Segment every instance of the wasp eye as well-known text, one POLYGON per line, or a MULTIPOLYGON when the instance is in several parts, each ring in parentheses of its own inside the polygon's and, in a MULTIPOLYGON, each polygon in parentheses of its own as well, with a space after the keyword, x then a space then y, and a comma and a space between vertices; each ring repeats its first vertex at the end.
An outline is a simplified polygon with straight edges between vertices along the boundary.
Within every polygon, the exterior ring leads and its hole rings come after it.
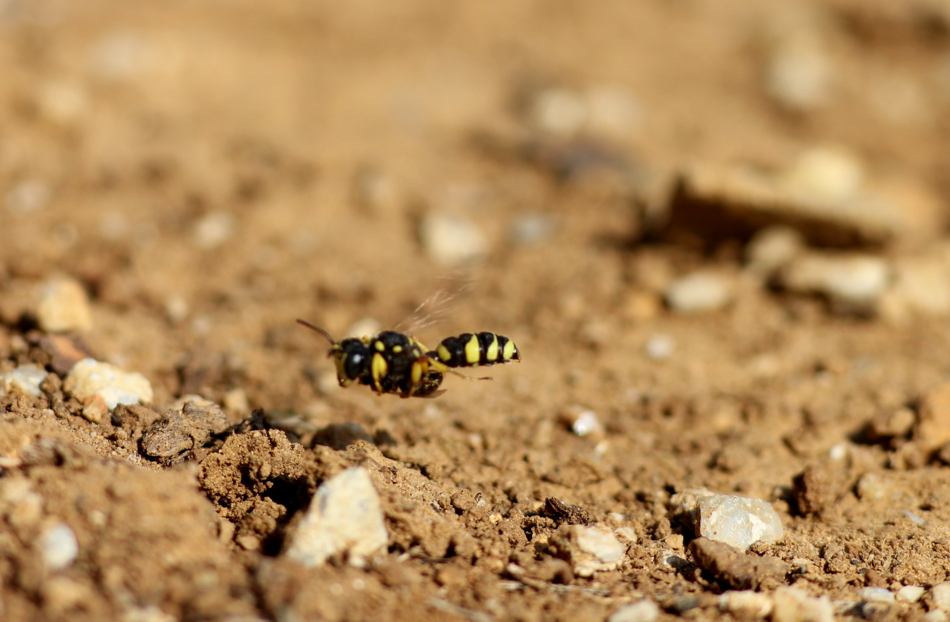
POLYGON ((348 378, 355 379, 363 373, 365 365, 365 357, 362 353, 354 352, 347 355, 344 364, 344 370, 348 378))

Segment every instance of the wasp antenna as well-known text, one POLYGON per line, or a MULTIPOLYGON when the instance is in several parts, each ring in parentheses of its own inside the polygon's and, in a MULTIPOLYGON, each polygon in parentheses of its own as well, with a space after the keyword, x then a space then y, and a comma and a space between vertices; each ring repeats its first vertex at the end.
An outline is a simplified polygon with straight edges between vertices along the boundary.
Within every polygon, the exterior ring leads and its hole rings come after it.
POLYGON ((335 345, 336 342, 330 335, 327 331, 310 323, 306 321, 301 319, 297 319, 296 322, 314 331, 319 333, 331 343, 331 345, 335 345))

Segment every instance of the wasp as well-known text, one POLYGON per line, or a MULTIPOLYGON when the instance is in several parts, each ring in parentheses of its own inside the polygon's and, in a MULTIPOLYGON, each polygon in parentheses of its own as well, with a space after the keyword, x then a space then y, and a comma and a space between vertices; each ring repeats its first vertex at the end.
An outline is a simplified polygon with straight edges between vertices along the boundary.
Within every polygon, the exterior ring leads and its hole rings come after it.
POLYGON ((435 350, 430 350, 418 340, 407 334, 393 330, 382 331, 374 335, 336 341, 327 331, 299 318, 298 323, 322 335, 331 345, 327 355, 334 360, 340 387, 347 387, 355 383, 369 386, 379 395, 390 393, 404 398, 415 397, 436 397, 444 392, 439 389, 445 375, 449 373, 470 379, 474 379, 453 369, 461 367, 487 366, 521 360, 519 350, 509 338, 489 332, 467 333, 443 339, 435 350))

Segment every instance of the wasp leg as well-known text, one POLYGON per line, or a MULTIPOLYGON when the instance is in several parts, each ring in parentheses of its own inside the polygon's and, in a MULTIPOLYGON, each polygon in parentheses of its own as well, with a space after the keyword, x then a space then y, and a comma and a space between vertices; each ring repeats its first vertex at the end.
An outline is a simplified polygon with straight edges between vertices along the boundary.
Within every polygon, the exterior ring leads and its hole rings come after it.
POLYGON ((492 380, 492 377, 476 377, 467 375, 456 370, 443 363, 437 359, 429 355, 429 366, 433 369, 442 373, 450 373, 456 376, 469 380, 492 380))
POLYGON ((373 383, 373 387, 378 395, 383 395, 383 389, 381 383, 382 378, 385 377, 388 371, 388 365, 385 358, 381 353, 377 352, 373 354, 371 362, 371 376, 373 383))

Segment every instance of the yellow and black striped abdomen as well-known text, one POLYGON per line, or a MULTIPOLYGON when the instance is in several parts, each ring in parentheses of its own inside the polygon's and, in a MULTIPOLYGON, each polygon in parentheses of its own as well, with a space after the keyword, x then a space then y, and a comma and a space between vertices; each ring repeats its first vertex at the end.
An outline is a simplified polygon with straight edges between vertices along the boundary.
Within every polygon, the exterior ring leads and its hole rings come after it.
POLYGON ((479 333, 465 333, 456 337, 450 337, 443 340, 433 353, 428 354, 449 367, 464 367, 493 365, 497 363, 507 363, 513 361, 520 361, 520 353, 514 343, 507 337, 488 332, 479 333))

